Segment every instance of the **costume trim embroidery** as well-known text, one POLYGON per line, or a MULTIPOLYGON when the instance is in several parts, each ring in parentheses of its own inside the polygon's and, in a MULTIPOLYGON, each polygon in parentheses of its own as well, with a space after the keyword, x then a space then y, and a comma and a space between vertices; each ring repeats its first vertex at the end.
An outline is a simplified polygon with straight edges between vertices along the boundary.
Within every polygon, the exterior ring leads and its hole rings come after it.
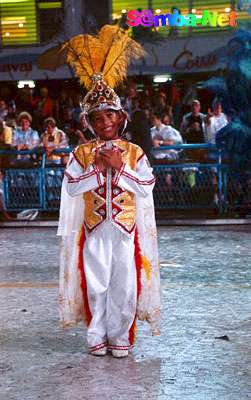
POLYGON ((143 151, 142 153, 137 160, 138 163, 141 159, 142 158, 144 158, 142 157, 146 155, 145 154, 143 151))
POLYGON ((64 173, 64 175, 68 178, 68 182, 71 183, 76 183, 80 181, 88 178, 96 174, 95 170, 94 170, 90 172, 77 178, 73 178, 66 170, 64 173))
POLYGON ((122 175, 131 179, 138 183, 138 184, 143 185, 150 185, 156 181, 155 177, 150 180, 146 181, 148 180, 140 180, 132 175, 125 171, 124 172, 123 170, 122 175))
POLYGON ((114 182, 113 182, 116 187, 117 185, 121 175, 124 170, 126 164, 124 163, 122 163, 122 165, 120 169, 121 170, 116 171, 116 173, 115 177, 114 182))
POLYGON ((86 168, 79 159, 76 154, 77 147, 74 152, 73 150, 73 155, 75 159, 85 171, 86 168))
MULTIPOLYGON (((135 248, 134 258, 135 258, 136 273, 137 279, 137 302, 138 300, 141 292, 142 286, 141 280, 142 260, 141 250, 140 247, 138 234, 137 227, 135 230, 134 242, 135 248)), ((136 322, 137 314, 136 314, 133 322, 131 327, 129 331, 129 342, 132 346, 134 344, 136 337, 136 331, 137 327, 136 326, 136 322)))
POLYGON ((102 184, 100 177, 100 171, 98 167, 94 164, 93 163, 93 167, 96 174, 97 175, 98 185, 101 186, 102 184))
POLYGON ((93 203, 100 202, 94 207, 91 205, 85 209, 85 214, 84 223, 89 233, 95 229, 97 227, 105 220, 107 215, 106 206, 106 185, 102 185, 102 186, 96 189, 89 192, 86 192, 84 195, 85 202, 88 203, 88 197, 94 198, 93 199, 93 203), (94 221, 92 219, 96 217, 94 216, 98 217, 98 220, 94 221), (103 195, 99 194, 102 189, 103 191, 103 195))
POLYGON ((101 349, 105 347, 107 347, 107 342, 104 342, 95 346, 90 347, 90 350, 91 352, 96 350, 101 349))
POLYGON ((87 293, 87 286, 84 268, 84 264, 83 251, 85 239, 85 233, 84 226, 82 226, 78 243, 78 251, 79 249, 78 256, 78 268, 80 275, 80 284, 82 291, 83 296, 84 314, 84 319, 87 326, 89 326, 90 322, 91 322, 92 316, 89 305, 87 293))
POLYGON ((108 348, 111 349, 124 350, 128 350, 132 348, 134 346, 130 345, 126 346, 122 346, 112 345, 108 344, 108 348))

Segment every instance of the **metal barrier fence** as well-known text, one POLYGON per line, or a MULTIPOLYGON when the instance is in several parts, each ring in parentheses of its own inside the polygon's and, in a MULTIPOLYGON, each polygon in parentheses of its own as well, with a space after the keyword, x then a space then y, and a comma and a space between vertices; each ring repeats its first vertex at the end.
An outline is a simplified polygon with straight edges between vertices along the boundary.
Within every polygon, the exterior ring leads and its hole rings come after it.
MULTIPOLYGON (((157 210, 180 209, 217 209, 220 214, 228 211, 238 203, 251 204, 251 197, 249 187, 251 180, 248 176, 236 175, 229 169, 227 164, 223 163, 221 153, 214 146, 205 144, 183 145, 161 147, 161 150, 178 150, 179 159, 171 162, 160 160, 155 160, 153 167, 155 175, 157 179, 154 191, 155 206, 157 210), (198 161, 198 157, 193 157, 197 151, 209 152, 206 158, 198 161)), ((42 211, 58 211, 60 203, 61 184, 63 177, 64 169, 63 165, 50 164, 43 149, 28 151, 0 150, 0 158, 13 157, 17 158, 1 168, 3 172, 3 189, 6 209, 10 211, 20 211, 26 209, 36 209, 42 211), (20 158, 32 157, 32 161, 19 160, 20 158)), ((71 148, 54 150, 54 154, 69 154, 71 148)))

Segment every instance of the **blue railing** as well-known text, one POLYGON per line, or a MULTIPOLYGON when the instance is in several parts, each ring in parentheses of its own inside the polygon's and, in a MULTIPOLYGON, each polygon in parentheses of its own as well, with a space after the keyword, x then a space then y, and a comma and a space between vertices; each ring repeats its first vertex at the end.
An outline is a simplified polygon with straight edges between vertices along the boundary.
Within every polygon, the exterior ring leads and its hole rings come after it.
MULTIPOLYGON (((179 156, 178 160, 167 162, 155 160, 153 167, 157 179, 154 191, 155 206, 157 210, 183 209, 217 209, 220 215, 232 208, 239 199, 245 197, 244 202, 251 202, 250 191, 245 194, 246 189, 242 187, 241 179, 233 174, 227 164, 223 162, 221 152, 212 145, 204 144, 189 144, 172 146, 161 146, 161 149, 153 149, 153 153, 165 150, 179 150, 179 156), (187 151, 194 156, 197 150, 206 150, 210 156, 203 160, 196 160, 195 156, 188 160, 187 151)), ((3 183, 6 209, 10 211, 18 211, 26 209, 37 209, 43 211, 58 211, 60 203, 61 184, 63 177, 64 165, 50 164, 43 149, 33 151, 25 150, 20 151, 10 150, 0 150, 0 157, 12 157, 3 170, 4 174, 3 183), (28 156, 33 160, 16 160, 21 157, 28 156)), ((67 148, 56 150, 52 154, 59 154, 68 155, 72 149, 67 148)))

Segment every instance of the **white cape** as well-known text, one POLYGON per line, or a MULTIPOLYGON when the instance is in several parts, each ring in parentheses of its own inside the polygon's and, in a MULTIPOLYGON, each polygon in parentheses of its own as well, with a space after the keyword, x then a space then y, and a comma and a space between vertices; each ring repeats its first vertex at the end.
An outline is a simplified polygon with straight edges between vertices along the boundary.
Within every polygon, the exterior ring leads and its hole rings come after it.
MULTIPOLYGON (((80 284, 80 279, 78 267, 78 241, 83 224, 84 208, 83 195, 73 197, 69 196, 66 190, 66 176, 62 185, 60 215, 57 235, 61 236, 60 263, 59 293, 60 319, 61 326, 66 327, 74 326, 79 322, 85 320, 82 290, 80 284)), ((136 218, 136 224, 138 232, 141 255, 149 261, 148 268, 141 268, 141 290, 138 301, 137 308, 137 318, 140 320, 147 320, 151 325, 151 330, 153 335, 159 334, 160 304, 160 284, 156 226, 152 193, 146 197, 136 197, 136 204, 137 213, 136 218)))

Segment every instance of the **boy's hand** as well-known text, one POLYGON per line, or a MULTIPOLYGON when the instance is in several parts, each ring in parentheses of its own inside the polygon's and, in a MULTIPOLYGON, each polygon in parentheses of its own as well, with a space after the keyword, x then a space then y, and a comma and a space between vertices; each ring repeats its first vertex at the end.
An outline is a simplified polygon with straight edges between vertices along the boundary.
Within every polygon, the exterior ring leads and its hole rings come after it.
POLYGON ((107 165, 106 161, 103 156, 103 154, 99 151, 101 150, 98 150, 95 155, 95 163, 96 165, 103 174, 105 174, 106 173, 107 165))
POLYGON ((104 149, 101 153, 104 160, 107 166, 111 167, 118 170, 121 168, 123 163, 120 151, 116 150, 108 149, 104 149))

